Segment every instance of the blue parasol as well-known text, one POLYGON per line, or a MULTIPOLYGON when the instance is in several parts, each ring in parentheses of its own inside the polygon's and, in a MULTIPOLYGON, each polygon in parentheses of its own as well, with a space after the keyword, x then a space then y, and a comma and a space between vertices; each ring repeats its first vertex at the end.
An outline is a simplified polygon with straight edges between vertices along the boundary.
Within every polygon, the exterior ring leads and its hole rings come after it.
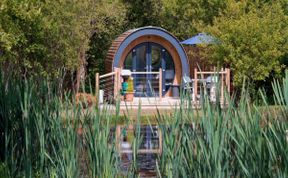
POLYGON ((190 38, 186 40, 181 42, 181 44, 189 45, 204 44, 215 44, 217 43, 217 39, 212 36, 209 35, 205 33, 199 33, 199 34, 190 38))

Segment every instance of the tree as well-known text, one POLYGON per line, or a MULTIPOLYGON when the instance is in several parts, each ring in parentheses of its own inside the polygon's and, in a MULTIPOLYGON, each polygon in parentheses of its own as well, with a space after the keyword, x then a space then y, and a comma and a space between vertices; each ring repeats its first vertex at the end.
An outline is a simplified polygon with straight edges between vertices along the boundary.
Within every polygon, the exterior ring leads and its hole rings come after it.
POLYGON ((162 5, 162 1, 160 0, 154 1, 156 0, 144 0, 146 1, 140 0, 122 0, 122 1, 125 5, 127 8, 127 23, 125 24, 125 28, 128 29, 141 27, 146 26, 159 26, 159 25, 161 21, 160 15, 161 16, 162 5))
POLYGON ((126 30, 125 28, 126 20, 126 9, 123 3, 118 1, 103 1, 96 4, 95 9, 92 20, 92 33, 89 44, 89 48, 87 52, 87 63, 88 61, 87 67, 89 78, 91 82, 93 87, 95 80, 95 73, 98 72, 101 74, 105 73, 104 66, 104 61, 108 50, 113 40, 126 30))
POLYGON ((28 74, 30 70, 41 70, 41 65, 39 65, 41 59, 38 58, 47 54, 44 44, 44 39, 45 33, 43 29, 44 25, 42 20, 41 3, 33 3, 26 1, 12 1, 5 0, 0 2, 1 11, 0 20, 0 34, 1 32, 0 50, 1 52, 0 61, 3 66, 1 69, 7 72, 12 71, 17 72, 22 71, 23 76, 28 74))
POLYGON ((87 50, 91 29, 90 21, 94 6, 94 0, 80 0, 76 1, 65 0, 59 1, 13 0, 4 0, 0 2, 0 34, 1 32, 0 45, 1 57, 0 62, 2 70, 11 71, 15 74, 20 74, 24 77, 32 76, 51 77, 51 78, 58 77, 60 69, 64 69, 68 71, 75 71, 81 64, 85 63, 85 51, 87 50))
POLYGON ((210 48, 213 52, 208 53, 209 58, 224 65, 229 65, 231 68, 234 76, 233 79, 234 86, 240 86, 245 78, 249 79, 251 82, 262 81, 266 79, 272 71, 276 74, 280 73, 283 67, 280 63, 280 59, 284 56, 288 49, 288 29, 287 18, 280 3, 274 2, 253 2, 248 0, 240 1, 230 0, 226 8, 221 14, 221 15, 215 18, 212 25, 206 27, 204 30, 210 33, 220 40, 220 44, 211 46, 210 48))
POLYGON ((169 31, 176 36, 181 40, 187 39, 198 32, 200 32, 198 26, 204 26, 212 24, 214 17, 218 16, 219 12, 225 9, 227 1, 225 0, 162 0, 163 7, 161 13, 161 26, 169 31))

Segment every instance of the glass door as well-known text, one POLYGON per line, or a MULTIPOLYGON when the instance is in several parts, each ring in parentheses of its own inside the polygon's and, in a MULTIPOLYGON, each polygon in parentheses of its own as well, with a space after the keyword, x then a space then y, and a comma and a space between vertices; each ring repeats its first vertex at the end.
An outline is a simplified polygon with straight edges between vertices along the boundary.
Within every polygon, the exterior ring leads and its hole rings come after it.
POLYGON ((158 72, 161 67, 162 71, 162 95, 164 95, 171 85, 173 81, 175 72, 174 67, 174 63, 172 58, 170 54, 161 45, 154 43, 150 42, 146 42, 139 45, 134 48, 127 56, 124 62, 124 69, 130 69, 134 72, 147 72, 143 74, 133 74, 134 81, 134 85, 135 97, 159 97, 159 74, 152 74, 148 72, 158 72))
MULTIPOLYGON (((148 54, 149 52, 148 59, 148 72, 159 72, 159 69, 162 68, 163 56, 161 50, 162 50, 161 46, 153 43, 149 43, 148 48, 148 54)), ((147 77, 148 90, 148 94, 150 97, 153 96, 159 96, 159 74, 148 74, 147 77)), ((163 82, 163 79, 162 80, 163 82)))
MULTIPOLYGON (((148 68, 147 62, 148 44, 145 43, 145 44, 139 46, 132 50, 132 68, 133 72, 147 72, 148 68)), ((147 78, 146 74, 135 74, 134 76, 133 74, 135 95, 137 97, 143 97, 146 95, 147 91, 147 78)))

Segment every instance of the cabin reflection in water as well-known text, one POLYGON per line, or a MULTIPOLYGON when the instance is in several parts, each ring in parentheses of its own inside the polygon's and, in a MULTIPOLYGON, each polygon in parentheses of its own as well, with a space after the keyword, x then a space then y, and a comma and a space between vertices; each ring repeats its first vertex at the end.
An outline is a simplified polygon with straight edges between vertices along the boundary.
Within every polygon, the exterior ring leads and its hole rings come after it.
POLYGON ((123 171, 129 170, 133 160, 133 142, 138 143, 137 146, 138 150, 137 151, 138 154, 136 155, 137 167, 140 174, 143 173, 146 175, 149 174, 154 174, 156 169, 156 161, 158 157, 162 151, 162 135, 158 127, 158 126, 143 125, 138 127, 132 125, 127 126, 117 126, 116 131, 117 149, 120 154, 121 160, 120 166, 123 171))

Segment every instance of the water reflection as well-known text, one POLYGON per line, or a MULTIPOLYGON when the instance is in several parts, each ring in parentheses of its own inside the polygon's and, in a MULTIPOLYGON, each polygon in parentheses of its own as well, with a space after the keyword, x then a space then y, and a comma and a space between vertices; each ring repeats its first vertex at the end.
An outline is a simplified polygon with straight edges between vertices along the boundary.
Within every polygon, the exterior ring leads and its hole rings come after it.
POLYGON ((137 127, 132 125, 124 126, 116 126, 116 133, 117 149, 120 154, 120 167, 122 171, 127 172, 131 167, 133 163, 133 150, 137 148, 136 162, 138 172, 141 177, 146 177, 155 176, 156 165, 156 161, 158 157, 162 151, 162 135, 158 127, 159 126, 154 125, 150 126, 151 125, 144 125, 137 127), (134 144, 134 149, 132 148, 134 144))

